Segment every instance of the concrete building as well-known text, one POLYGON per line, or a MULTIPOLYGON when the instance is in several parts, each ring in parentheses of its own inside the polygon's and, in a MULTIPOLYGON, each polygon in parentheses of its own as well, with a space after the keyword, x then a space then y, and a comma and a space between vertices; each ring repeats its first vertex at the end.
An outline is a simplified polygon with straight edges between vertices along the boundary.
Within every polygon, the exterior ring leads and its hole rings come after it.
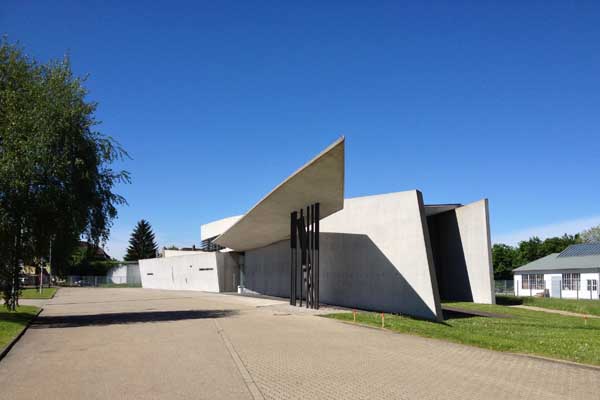
POLYGON ((513 270, 514 278, 514 290, 516 296, 542 296, 558 298, 583 299, 600 299, 599 283, 600 279, 600 243, 593 244, 582 244, 572 245, 560 253, 554 253, 513 270))
POLYGON ((140 271, 138 262, 134 261, 125 261, 114 267, 110 269, 107 273, 107 283, 118 284, 138 285, 141 284, 140 271))
POLYGON ((290 298, 290 304, 303 303, 317 309, 320 303, 410 315, 433 320, 442 320, 441 300, 460 300, 487 303, 494 303, 488 203, 486 199, 464 205, 460 204, 426 205, 419 190, 344 199, 345 160, 344 155, 345 140, 341 138, 279 185, 244 215, 227 218, 201 225, 202 242, 220 250, 139 261, 143 287, 188 290, 231 291, 239 287, 240 291, 290 298))

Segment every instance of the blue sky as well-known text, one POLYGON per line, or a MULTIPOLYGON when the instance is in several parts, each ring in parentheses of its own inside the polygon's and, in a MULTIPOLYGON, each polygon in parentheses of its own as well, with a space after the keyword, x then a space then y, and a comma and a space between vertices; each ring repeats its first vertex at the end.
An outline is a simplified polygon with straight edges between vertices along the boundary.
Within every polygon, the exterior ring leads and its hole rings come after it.
POLYGON ((112 256, 122 257, 130 231, 141 217, 150 220, 161 245, 198 245, 200 224, 244 212, 285 177, 342 134, 347 137, 346 198, 420 188, 427 203, 468 202, 487 197, 490 201, 493 240, 513 243, 534 234, 544 236, 574 232, 600 222, 600 3, 596 2, 425 2, 265 2, 198 2, 158 1, 148 2, 8 1, 0 4, 0 31, 21 42, 32 56, 43 61, 69 53, 77 75, 89 74, 90 99, 97 101, 101 132, 114 136, 133 157, 122 166, 132 173, 133 184, 117 188, 130 204, 122 209, 107 247, 112 256))

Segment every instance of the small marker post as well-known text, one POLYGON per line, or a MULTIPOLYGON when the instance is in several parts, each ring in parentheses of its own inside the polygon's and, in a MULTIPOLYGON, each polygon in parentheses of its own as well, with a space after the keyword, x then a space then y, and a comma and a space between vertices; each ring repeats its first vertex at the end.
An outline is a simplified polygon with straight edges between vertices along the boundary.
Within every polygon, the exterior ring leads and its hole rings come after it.
POLYGON ((353 320, 355 324, 356 322, 356 310, 353 310, 353 320))
POLYGON ((382 323, 381 327, 384 328, 385 322, 385 317, 383 311, 381 314, 381 323, 382 323))

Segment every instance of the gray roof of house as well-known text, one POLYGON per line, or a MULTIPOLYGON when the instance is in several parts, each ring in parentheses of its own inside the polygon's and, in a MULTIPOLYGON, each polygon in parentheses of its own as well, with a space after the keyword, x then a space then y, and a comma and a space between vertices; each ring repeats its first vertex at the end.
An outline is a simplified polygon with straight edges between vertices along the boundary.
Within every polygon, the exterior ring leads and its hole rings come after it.
POLYGON ((580 254, 582 249, 570 249, 573 247, 577 247, 582 245, 571 245, 561 253, 554 253, 539 259, 513 270, 514 273, 537 271, 550 271, 573 270, 593 270, 600 271, 600 251, 598 254, 586 255, 564 255, 567 254, 580 254))
POLYGON ((567 247, 564 251, 560 253, 558 257, 574 257, 583 256, 600 255, 600 243, 587 243, 585 244, 581 244, 571 245, 567 247))

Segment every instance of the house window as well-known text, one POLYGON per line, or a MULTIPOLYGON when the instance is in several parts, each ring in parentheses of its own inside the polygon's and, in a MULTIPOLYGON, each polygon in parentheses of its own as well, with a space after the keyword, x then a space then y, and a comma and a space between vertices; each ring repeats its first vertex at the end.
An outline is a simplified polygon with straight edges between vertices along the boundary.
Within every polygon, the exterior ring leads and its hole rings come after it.
POLYGON ((522 277, 522 289, 544 290, 545 286, 544 275, 542 274, 523 274, 522 277))
POLYGON ((594 279, 595 280, 587 280, 587 290, 590 291, 597 291, 598 289, 598 281, 594 279))
POLYGON ((580 274, 578 273, 564 273, 566 274, 562 274, 562 286, 563 290, 579 290, 580 288, 580 274))

